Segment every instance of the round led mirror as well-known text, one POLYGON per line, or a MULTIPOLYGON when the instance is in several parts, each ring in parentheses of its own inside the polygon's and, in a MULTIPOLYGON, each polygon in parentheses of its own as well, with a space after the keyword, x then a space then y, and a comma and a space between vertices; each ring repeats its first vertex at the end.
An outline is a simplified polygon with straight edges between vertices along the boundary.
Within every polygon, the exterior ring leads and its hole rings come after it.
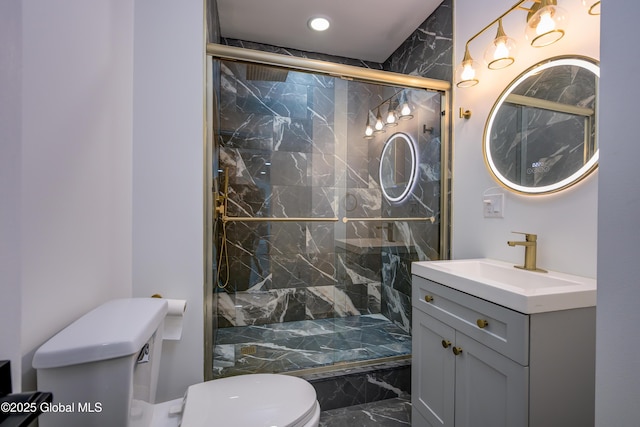
POLYGON ((484 153, 486 165, 496 180, 508 189, 525 194, 544 194, 559 191, 580 181, 597 167, 598 153, 596 125, 597 117, 597 96, 599 68, 595 61, 585 58, 561 57, 547 60, 528 69, 510 84, 497 100, 487 120, 484 137, 484 153))
POLYGON ((382 192, 386 199, 392 202, 399 202, 405 199, 410 193, 416 179, 417 171, 417 152, 415 144, 409 135, 402 133, 395 133, 387 139, 384 145, 381 157, 379 172, 379 176, 382 192))

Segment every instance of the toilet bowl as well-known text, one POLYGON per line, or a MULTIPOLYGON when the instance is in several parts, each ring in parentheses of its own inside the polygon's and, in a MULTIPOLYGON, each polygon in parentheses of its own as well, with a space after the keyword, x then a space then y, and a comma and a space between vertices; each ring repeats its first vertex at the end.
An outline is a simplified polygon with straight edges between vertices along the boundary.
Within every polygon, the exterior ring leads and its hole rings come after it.
POLYGON ((216 425, 224 426, 279 427, 315 427, 319 423, 320 409, 314 388, 305 380, 295 377, 273 374, 249 374, 206 382, 194 385, 187 390, 181 427, 207 427, 211 425, 211 420, 215 420, 216 425))
POLYGON ((190 386, 184 398, 162 403, 155 402, 161 352, 162 334, 167 305, 166 300, 151 298, 135 298, 109 301, 86 314, 61 331, 40 347, 34 355, 33 366, 37 371, 38 389, 52 392, 54 408, 62 409, 42 414, 39 419, 40 427, 86 426, 99 427, 203 427, 207 426, 260 427, 318 427, 320 409, 313 386, 301 378, 279 374, 249 374, 210 381, 190 386))

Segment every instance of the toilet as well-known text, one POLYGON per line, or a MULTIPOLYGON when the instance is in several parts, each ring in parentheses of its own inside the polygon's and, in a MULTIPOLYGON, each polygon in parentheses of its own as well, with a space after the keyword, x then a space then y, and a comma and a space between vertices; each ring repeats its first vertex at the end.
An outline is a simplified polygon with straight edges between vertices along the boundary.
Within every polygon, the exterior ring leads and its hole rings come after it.
POLYGON ((320 410, 314 387, 302 378, 279 374, 249 374, 209 381, 190 386, 183 398, 161 403, 155 402, 162 343, 162 334, 167 308, 166 300, 155 298, 130 298, 110 301, 85 314, 42 345, 34 354, 33 367, 37 370, 38 390, 53 392, 53 402, 38 419, 40 427, 94 426, 151 427, 203 427, 207 426, 260 427, 318 427, 320 410))

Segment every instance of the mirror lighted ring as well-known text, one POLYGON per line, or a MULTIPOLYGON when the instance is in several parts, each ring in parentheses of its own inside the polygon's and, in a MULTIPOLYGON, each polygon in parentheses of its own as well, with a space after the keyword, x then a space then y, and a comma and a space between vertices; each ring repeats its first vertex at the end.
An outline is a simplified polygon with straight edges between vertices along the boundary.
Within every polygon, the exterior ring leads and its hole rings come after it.
POLYGON ((394 133, 385 143, 381 156, 379 171, 380 184, 382 192, 386 199, 392 202, 399 202, 405 199, 410 193, 416 181, 418 169, 416 164, 417 160, 417 149, 415 143, 409 135, 402 133, 394 133))
POLYGON ((486 163, 494 177, 503 185, 508 188, 521 193, 534 194, 542 194, 554 192, 567 187, 578 181, 582 178, 596 166, 598 161, 599 150, 596 150, 589 160, 583 164, 583 166, 569 176, 559 181, 552 184, 538 187, 526 186, 515 183, 506 178, 504 174, 500 172, 492 156, 490 149, 491 135, 494 122, 500 108, 507 98, 522 82, 548 68, 565 65, 582 67, 592 72, 599 78, 599 67, 595 64, 585 60, 574 58, 564 58, 549 61, 534 67, 524 73, 509 86, 496 102, 489 116, 485 130, 484 141, 484 151, 486 163))

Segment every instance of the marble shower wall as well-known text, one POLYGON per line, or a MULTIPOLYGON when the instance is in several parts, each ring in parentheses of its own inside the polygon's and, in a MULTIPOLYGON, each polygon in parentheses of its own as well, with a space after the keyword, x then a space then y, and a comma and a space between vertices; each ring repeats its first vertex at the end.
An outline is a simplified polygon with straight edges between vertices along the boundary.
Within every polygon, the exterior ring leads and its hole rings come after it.
MULTIPOLYGON (((220 88, 219 173, 229 176, 229 215, 245 217, 309 217, 313 218, 438 216, 440 195, 440 93, 407 89, 407 95, 415 109, 414 118, 371 140, 362 138, 367 112, 400 89, 354 82, 304 73, 282 71, 222 61, 220 88), (380 156, 385 139, 397 130, 410 134, 418 145, 420 168, 418 183, 410 197, 403 204, 392 205, 382 198, 378 180, 380 156), (271 75, 272 81, 252 80, 255 72, 271 75), (423 125, 431 130, 423 133, 423 125)), ((226 227, 229 280, 225 290, 218 294, 219 326, 236 326, 381 313, 406 330, 410 330, 410 261, 438 258, 439 224, 427 222, 396 222, 394 228, 399 244, 382 245, 383 233, 376 222, 238 222, 229 222, 226 227), (370 239, 356 251, 350 250, 344 243, 354 239, 370 239)), ((225 278, 227 267, 224 261, 220 267, 225 278)))
MULTIPOLYGON (((427 216, 439 214, 440 160, 439 100, 412 90, 416 103, 426 105, 425 112, 436 112, 430 120, 416 119, 401 124, 420 146, 420 181, 410 199, 401 206, 383 202, 377 178, 377 168, 384 138, 380 137, 368 142, 362 138, 363 125, 366 121, 366 110, 390 95, 389 88, 367 86, 336 92, 336 86, 348 85, 343 81, 290 72, 285 83, 248 82, 238 64, 224 64, 220 89, 221 133, 219 137, 220 169, 229 168, 231 179, 230 214, 246 216, 427 216), (422 133, 422 125, 432 121, 433 132, 422 133), (336 122, 335 117, 349 118, 336 122)), ((382 313, 408 331, 410 327, 410 261, 439 258, 439 223, 396 222, 395 233, 403 239, 403 245, 365 248, 357 253, 346 249, 339 241, 372 235, 381 239, 382 231, 372 223, 274 223, 229 223, 226 233, 229 240, 230 281, 225 291, 219 291, 218 318, 220 327, 345 316, 368 313, 382 313)), ((446 0, 384 64, 373 63, 238 40, 221 38, 222 44, 451 81, 452 72, 452 0, 446 0)))
POLYGON ((452 81, 453 73, 453 19, 452 0, 444 0, 431 16, 425 20, 403 44, 387 59, 383 65, 384 70, 448 81, 452 81))
MULTIPOLYGON (((387 128, 384 133, 374 135, 374 139, 366 140, 361 137, 368 109, 397 93, 398 88, 378 87, 352 81, 349 85, 349 117, 356 117, 349 122, 347 184, 343 215, 349 217, 376 217, 391 218, 435 216, 436 220, 433 224, 428 221, 348 222, 344 232, 346 240, 354 243, 346 246, 345 257, 347 268, 370 280, 378 279, 381 284, 381 313, 405 330, 410 332, 411 318, 411 282, 410 265, 412 261, 440 259, 439 243, 440 175, 441 95, 435 92, 412 90, 403 91, 413 108, 413 119, 399 121, 398 126, 387 128), (417 146, 418 158, 418 172, 416 185, 406 199, 397 203, 392 203, 382 196, 379 180, 380 157, 385 143, 394 133, 403 133, 409 136, 417 146), (393 242, 389 242, 389 227, 393 228, 393 242)), ((386 113, 387 103, 380 109, 386 113)))

